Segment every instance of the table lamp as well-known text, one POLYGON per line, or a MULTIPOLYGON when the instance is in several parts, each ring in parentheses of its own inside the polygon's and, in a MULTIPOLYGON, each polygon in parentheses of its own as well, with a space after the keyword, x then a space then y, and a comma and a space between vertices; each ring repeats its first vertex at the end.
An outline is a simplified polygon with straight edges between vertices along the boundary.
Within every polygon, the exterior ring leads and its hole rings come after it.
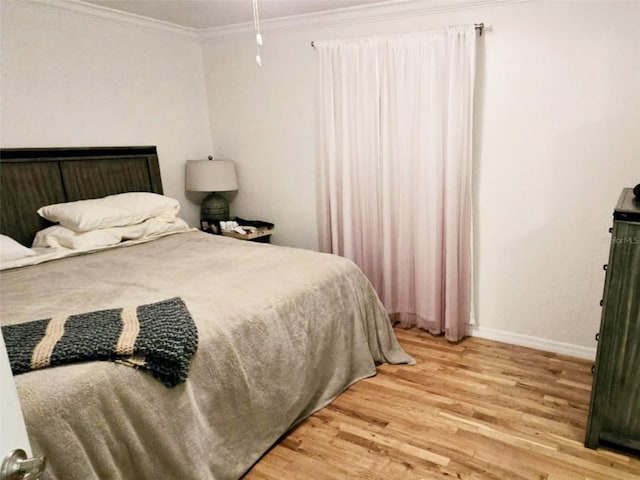
POLYGON ((237 190, 238 186, 237 179, 233 162, 228 160, 214 160, 210 155, 208 160, 188 160, 186 164, 185 181, 185 187, 187 191, 196 191, 211 192, 204 199, 201 204, 201 222, 205 221, 211 224, 225 220, 229 220, 229 205, 226 199, 216 192, 237 190))

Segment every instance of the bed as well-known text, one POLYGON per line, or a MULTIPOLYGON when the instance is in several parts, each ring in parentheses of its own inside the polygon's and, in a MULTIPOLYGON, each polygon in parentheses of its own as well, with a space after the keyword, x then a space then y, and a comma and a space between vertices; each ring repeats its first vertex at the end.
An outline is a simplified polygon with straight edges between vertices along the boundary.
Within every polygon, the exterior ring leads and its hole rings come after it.
MULTIPOLYGON (((287 430, 326 405, 357 380, 374 375, 379 362, 414 364, 397 343, 386 312, 366 278, 354 264, 341 257, 303 250, 248 242, 191 230, 140 243, 85 252, 0 272, 0 318, 3 325, 13 325, 39 319, 147 304, 175 297, 183 299, 198 329, 198 348, 191 361, 187 380, 171 389, 142 372, 111 362, 85 362, 32 371, 15 377, 34 454, 44 454, 50 463, 43 478, 63 480, 114 479, 233 479, 241 477, 287 430)), ((156 147, 41 149, 3 149, 0 159, 0 232, 29 247, 36 233, 50 225, 34 212, 45 205, 136 191, 163 194, 156 147)))

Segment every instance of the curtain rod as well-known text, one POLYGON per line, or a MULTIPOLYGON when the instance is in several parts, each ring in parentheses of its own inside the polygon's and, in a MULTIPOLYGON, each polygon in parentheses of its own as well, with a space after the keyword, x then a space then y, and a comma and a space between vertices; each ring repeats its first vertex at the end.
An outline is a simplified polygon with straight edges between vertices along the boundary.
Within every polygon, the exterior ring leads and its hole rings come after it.
MULTIPOLYGON (((485 26, 484 23, 476 23, 475 25, 474 23, 474 28, 479 32, 479 36, 482 36, 483 32, 485 26)), ((310 45, 312 48, 316 48, 314 41, 312 41, 311 40, 310 45)))

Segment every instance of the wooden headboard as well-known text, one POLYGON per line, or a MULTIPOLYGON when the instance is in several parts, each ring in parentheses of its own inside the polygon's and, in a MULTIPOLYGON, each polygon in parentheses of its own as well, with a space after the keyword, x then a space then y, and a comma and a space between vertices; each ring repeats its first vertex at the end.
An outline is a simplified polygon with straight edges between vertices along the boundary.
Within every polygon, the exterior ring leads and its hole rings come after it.
POLYGON ((139 191, 163 193, 156 146, 133 146, 126 147, 50 148, 18 148, 0 149, 0 233, 11 237, 26 246, 30 246, 37 231, 52 224, 35 213, 40 207, 51 204, 103 197, 114 194, 139 191))

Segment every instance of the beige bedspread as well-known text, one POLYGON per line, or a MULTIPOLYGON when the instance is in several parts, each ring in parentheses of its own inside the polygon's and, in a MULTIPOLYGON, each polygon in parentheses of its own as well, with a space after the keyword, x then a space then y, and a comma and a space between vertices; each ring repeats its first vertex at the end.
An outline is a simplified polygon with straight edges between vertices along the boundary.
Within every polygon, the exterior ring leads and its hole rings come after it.
POLYGON ((146 479, 181 480, 230 479, 240 477, 287 429, 330 402, 353 382, 376 373, 374 362, 412 363, 412 359, 399 348, 386 314, 366 278, 350 261, 335 256, 190 232, 170 236, 145 244, 99 252, 0 273, 0 317, 5 324, 89 311, 149 303, 176 296, 183 297, 198 327, 200 339, 187 382, 170 390, 144 373, 109 362, 92 362, 31 372, 15 378, 34 452, 46 455, 50 462, 45 478, 64 480, 114 479, 131 480, 146 479))

